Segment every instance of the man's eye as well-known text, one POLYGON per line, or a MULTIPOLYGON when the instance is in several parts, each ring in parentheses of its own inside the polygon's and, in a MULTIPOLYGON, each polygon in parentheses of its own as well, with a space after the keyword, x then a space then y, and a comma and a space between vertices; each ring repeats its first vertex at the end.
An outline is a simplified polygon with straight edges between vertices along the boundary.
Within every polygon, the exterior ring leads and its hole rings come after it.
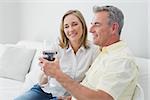
POLYGON ((100 26, 100 23, 94 23, 94 25, 99 26, 100 26))
POLYGON ((91 25, 96 26, 100 26, 100 23, 96 22, 95 23, 91 23, 91 25))

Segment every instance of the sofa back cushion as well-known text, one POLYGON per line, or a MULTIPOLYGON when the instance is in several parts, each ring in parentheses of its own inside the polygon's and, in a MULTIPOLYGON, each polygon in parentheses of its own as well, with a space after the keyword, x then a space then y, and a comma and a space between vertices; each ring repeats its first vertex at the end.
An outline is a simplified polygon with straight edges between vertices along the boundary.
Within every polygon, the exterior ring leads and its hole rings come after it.
POLYGON ((24 40, 20 41, 16 44, 20 46, 25 46, 27 48, 31 48, 36 49, 36 52, 33 58, 29 72, 25 77, 25 81, 22 88, 22 92, 29 90, 32 86, 38 82, 39 76, 41 72, 41 67, 39 65, 39 57, 41 56, 42 52, 43 46, 42 42, 35 41, 24 40))
POLYGON ((23 40, 21 41, 20 41, 16 44, 19 46, 24 46, 25 48, 32 49, 36 49, 36 51, 31 64, 30 71, 29 72, 31 72, 33 70, 35 70, 39 68, 39 63, 38 65, 40 55, 42 54, 43 45, 42 42, 37 41, 23 40))
POLYGON ((139 67, 139 83, 141 86, 144 92, 144 96, 145 100, 148 100, 148 89, 150 89, 150 87, 148 83, 148 80, 150 80, 150 59, 143 58, 139 57, 136 57, 135 60, 137 64, 139 67))
POLYGON ((33 49, 24 48, 19 46, 13 45, 0 45, 1 52, 0 55, 0 76, 3 77, 12 79, 22 81, 24 81, 25 75, 28 73, 30 66, 32 60, 35 52, 35 50, 33 49))

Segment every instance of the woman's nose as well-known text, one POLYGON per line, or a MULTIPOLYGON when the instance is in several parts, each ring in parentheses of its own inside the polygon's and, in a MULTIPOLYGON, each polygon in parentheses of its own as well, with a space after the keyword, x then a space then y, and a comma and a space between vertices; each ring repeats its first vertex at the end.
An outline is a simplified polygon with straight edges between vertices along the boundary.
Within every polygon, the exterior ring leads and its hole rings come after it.
POLYGON ((71 25, 69 28, 69 32, 72 32, 74 29, 71 25))

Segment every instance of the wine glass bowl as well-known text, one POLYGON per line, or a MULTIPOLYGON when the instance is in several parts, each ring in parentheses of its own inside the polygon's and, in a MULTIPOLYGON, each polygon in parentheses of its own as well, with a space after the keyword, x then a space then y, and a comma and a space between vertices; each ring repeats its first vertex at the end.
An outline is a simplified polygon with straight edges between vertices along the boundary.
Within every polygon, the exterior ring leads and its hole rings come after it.
POLYGON ((54 50, 52 49, 55 49, 51 47, 50 42, 49 42, 46 40, 44 40, 43 43, 43 50, 42 55, 43 53, 43 58, 49 61, 54 61, 55 59, 55 55, 58 53, 54 50))
POLYGON ((44 58, 43 56, 43 58, 48 60, 49 61, 54 61, 55 59, 54 55, 58 53, 57 52, 45 51, 43 51, 44 58))

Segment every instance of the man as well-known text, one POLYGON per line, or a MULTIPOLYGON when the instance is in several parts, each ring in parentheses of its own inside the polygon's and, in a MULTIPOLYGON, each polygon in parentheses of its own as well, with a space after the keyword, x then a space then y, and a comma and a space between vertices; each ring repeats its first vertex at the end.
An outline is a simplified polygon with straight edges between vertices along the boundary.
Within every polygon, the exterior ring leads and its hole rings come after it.
POLYGON ((93 20, 91 24, 90 32, 92 33, 93 37, 94 44, 98 45, 103 48, 101 48, 101 52, 94 62, 91 67, 86 74, 86 76, 84 80, 83 80, 81 84, 78 83, 72 79, 60 70, 58 59, 53 62, 49 62, 45 60, 42 58, 40 58, 40 63, 44 70, 45 74, 55 78, 65 89, 69 91, 71 95, 75 97, 71 99, 84 100, 132 100, 135 89, 137 83, 138 69, 136 65, 133 60, 133 57, 129 49, 124 42, 120 40, 120 36, 121 32, 124 22, 124 17, 122 12, 117 8, 113 6, 103 6, 101 7, 94 7, 94 13, 95 15, 93 20))

